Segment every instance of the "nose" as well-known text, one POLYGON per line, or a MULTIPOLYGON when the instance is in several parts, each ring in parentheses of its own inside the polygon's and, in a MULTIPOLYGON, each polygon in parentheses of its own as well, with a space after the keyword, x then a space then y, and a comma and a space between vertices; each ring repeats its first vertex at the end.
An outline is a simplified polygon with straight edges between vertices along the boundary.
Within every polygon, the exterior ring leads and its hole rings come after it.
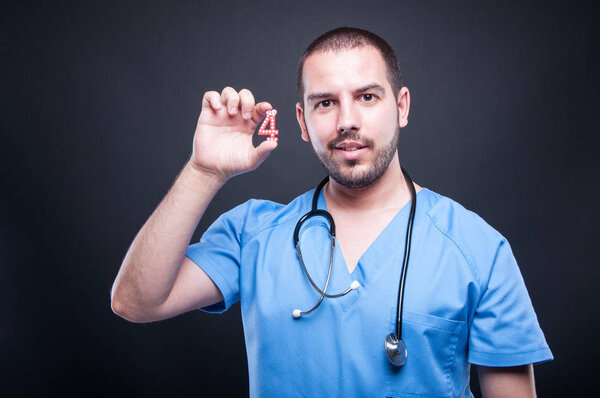
POLYGON ((339 106, 339 110, 337 126, 337 133, 352 132, 357 132, 360 128, 360 114, 353 101, 341 101, 339 106))

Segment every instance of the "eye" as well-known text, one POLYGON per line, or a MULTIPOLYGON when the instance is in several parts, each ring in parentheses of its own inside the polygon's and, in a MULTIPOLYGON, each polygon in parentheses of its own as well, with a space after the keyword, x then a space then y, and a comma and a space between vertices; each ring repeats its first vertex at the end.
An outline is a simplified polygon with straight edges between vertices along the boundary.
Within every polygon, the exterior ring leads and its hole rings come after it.
POLYGON ((322 101, 318 102, 316 106, 320 108, 325 108, 329 107, 333 104, 331 100, 324 100, 322 101))
POLYGON ((368 102, 372 102, 377 97, 373 94, 367 93, 368 94, 363 94, 362 97, 363 101, 368 102))

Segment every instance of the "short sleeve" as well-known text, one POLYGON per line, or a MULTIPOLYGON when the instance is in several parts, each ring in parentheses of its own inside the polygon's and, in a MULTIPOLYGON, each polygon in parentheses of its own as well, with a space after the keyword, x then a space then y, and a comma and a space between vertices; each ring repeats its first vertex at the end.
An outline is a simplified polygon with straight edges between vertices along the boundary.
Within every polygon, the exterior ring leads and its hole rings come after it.
POLYGON ((239 280, 241 245, 241 235, 248 209, 249 201, 223 214, 209 227, 198 242, 190 245, 186 252, 186 256, 202 269, 211 279, 222 293, 224 300, 219 303, 200 309, 210 313, 222 313, 229 309, 233 304, 239 300, 239 280))
POLYGON ((516 366, 552 360, 553 357, 540 327, 529 296, 514 256, 507 241, 503 238, 499 244, 490 271, 487 283, 482 289, 482 293, 473 318, 470 330, 468 361, 473 364, 488 366, 516 366))

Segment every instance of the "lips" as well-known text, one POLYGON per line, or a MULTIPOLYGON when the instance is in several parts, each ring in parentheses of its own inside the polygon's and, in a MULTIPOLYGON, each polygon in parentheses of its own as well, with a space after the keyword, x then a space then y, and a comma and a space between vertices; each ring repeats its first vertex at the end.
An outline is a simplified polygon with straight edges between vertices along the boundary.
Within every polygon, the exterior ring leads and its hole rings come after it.
POLYGON ((335 149, 352 152, 366 147, 367 146, 356 142, 353 142, 347 141, 336 145, 335 149))
POLYGON ((335 151, 340 157, 346 161, 350 161, 354 162, 360 160, 365 154, 368 149, 368 145, 362 144, 358 142, 354 141, 345 141, 334 146, 335 151))

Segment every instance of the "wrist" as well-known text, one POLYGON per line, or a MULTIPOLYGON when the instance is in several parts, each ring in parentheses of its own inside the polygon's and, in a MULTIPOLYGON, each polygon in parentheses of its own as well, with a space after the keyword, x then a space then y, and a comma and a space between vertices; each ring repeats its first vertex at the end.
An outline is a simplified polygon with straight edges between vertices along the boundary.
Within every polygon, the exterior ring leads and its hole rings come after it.
POLYGON ((227 181, 229 179, 225 176, 221 175, 214 171, 202 167, 196 164, 190 159, 185 165, 184 170, 190 175, 191 179, 196 180, 203 185, 207 184, 216 188, 217 189, 221 188, 227 181))

